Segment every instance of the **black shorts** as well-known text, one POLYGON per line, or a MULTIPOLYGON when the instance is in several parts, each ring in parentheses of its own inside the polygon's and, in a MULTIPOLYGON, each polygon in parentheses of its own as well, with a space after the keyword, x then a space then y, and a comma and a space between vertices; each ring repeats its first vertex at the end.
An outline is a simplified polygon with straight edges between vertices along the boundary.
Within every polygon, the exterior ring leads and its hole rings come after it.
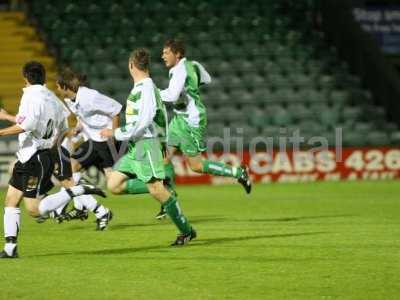
POLYGON ((54 169, 54 165, 51 153, 49 149, 47 150, 41 150, 35 153, 26 163, 22 163, 18 160, 14 166, 12 176, 9 182, 10 185, 23 192, 23 197, 33 198, 37 198, 44 195, 53 188, 53 184, 51 180, 52 174, 54 169))
POLYGON ((51 149, 52 157, 54 164, 54 170, 53 174, 56 178, 57 180, 61 181, 72 178, 71 156, 70 155, 69 151, 65 148, 61 146, 57 147, 54 147, 51 149))
POLYGON ((114 161, 111 150, 112 148, 117 149, 117 148, 114 142, 97 142, 90 140, 83 143, 77 148, 72 156, 75 159, 79 162, 83 169, 86 169, 92 166, 95 166, 101 170, 106 168, 110 168, 114 165, 114 161))

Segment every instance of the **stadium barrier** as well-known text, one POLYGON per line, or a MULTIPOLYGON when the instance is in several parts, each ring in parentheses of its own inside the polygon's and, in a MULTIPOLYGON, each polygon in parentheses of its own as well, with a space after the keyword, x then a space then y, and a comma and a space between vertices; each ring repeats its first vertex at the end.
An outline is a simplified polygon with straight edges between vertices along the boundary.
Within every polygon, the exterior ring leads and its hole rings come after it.
MULTIPOLYGON (((234 165, 238 165, 242 162, 248 165, 254 182, 266 183, 275 182, 303 182, 326 181, 355 180, 387 180, 400 178, 400 148, 386 147, 376 147, 372 148, 344 148, 339 152, 335 149, 319 151, 290 151, 258 152, 251 154, 245 151, 241 154, 216 152, 211 155, 211 159, 225 162, 234 165)), ((235 182, 230 178, 209 176, 192 172, 186 163, 184 157, 178 155, 172 158, 177 176, 176 180, 178 184, 227 184, 235 182)), ((0 159, 0 186, 7 186, 15 156, 11 155, 2 155, 0 159)), ((104 176, 93 167, 86 174, 89 180, 101 186, 105 183, 104 176)))
MULTIPOLYGON (((254 182, 270 183, 271 182, 302 182, 325 181, 354 180, 375 180, 396 179, 400 178, 400 148, 378 147, 380 148, 345 148, 338 152, 334 149, 314 152, 308 151, 261 152, 254 153, 244 152, 242 160, 236 153, 215 153, 213 159, 236 165, 240 165, 241 161, 249 166, 251 175, 254 182)), ((190 170, 183 157, 176 155, 173 159, 178 184, 203 184, 207 183, 216 184, 223 184, 233 182, 231 178, 216 177, 194 173, 190 170)))

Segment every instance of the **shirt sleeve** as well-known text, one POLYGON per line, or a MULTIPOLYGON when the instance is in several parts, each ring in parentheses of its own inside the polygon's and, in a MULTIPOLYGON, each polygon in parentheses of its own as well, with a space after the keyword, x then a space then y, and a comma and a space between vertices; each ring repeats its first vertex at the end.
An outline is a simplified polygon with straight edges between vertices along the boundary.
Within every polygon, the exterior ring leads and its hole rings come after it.
POLYGON ((99 93, 96 97, 94 102, 93 103, 93 109, 94 109, 103 114, 106 115, 113 117, 119 114, 122 108, 121 104, 115 100, 105 95, 99 93))
POLYGON ((167 89, 161 91, 160 93, 161 97, 164 102, 176 102, 179 98, 183 90, 187 75, 184 67, 180 67, 171 72, 172 76, 169 82, 169 85, 167 89))
POLYGON ((193 61, 193 63, 195 66, 199 71, 200 76, 199 81, 200 81, 200 85, 205 84, 210 84, 212 80, 210 75, 206 70, 203 65, 202 65, 198 62, 197 61, 193 61))
POLYGON ((144 87, 141 94, 139 110, 138 111, 138 118, 137 122, 120 127, 115 130, 115 138, 120 141, 130 140, 134 140, 143 136, 146 130, 152 123, 156 113, 156 107, 154 94, 152 91, 152 89, 144 87))
POLYGON ((37 125, 40 119, 39 112, 39 107, 33 103, 33 99, 27 99, 27 98, 23 96, 21 100, 21 102, 18 113, 16 117, 16 124, 20 127, 26 132, 33 131, 37 128, 37 125))

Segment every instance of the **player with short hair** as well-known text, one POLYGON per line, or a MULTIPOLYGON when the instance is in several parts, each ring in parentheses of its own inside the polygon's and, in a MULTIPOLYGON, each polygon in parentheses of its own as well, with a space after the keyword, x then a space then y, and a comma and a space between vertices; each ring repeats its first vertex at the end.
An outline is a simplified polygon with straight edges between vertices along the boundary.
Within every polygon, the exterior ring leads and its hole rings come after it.
MULTIPOLYGON (((162 100, 167 103, 172 103, 174 110, 174 116, 169 124, 168 131, 168 138, 169 154, 172 155, 179 150, 185 156, 190 167, 195 172, 236 178, 240 184, 244 187, 246 193, 250 193, 252 185, 248 172, 247 166, 233 167, 227 164, 204 159, 201 153, 206 150, 206 146, 204 138, 207 124, 206 109, 201 99, 200 94, 199 87, 204 84, 209 84, 211 81, 211 77, 202 65, 195 61, 188 60, 185 56, 185 48, 182 42, 178 40, 172 39, 166 41, 163 48, 162 57, 167 68, 169 68, 169 77, 170 79, 168 87, 160 92, 162 100)), ((162 209, 156 218, 161 218, 166 214, 162 209)))
POLYGON ((105 137, 114 137, 121 141, 129 141, 129 152, 122 157, 116 164, 108 182, 108 189, 116 194, 126 189, 129 178, 135 178, 145 183, 151 195, 160 202, 167 214, 178 228, 180 233, 172 245, 177 246, 184 245, 197 236, 196 232, 189 223, 179 207, 175 193, 170 192, 162 183, 165 178, 164 157, 161 143, 158 137, 167 126, 167 117, 165 107, 160 97, 159 92, 149 75, 150 54, 147 50, 139 48, 133 51, 129 59, 129 70, 134 82, 134 86, 127 100, 126 113, 126 125, 114 130, 105 129, 100 133, 105 137))
POLYGON ((54 167, 54 162, 50 150, 55 143, 55 139, 65 130, 63 108, 56 96, 44 86, 46 75, 43 65, 38 62, 33 61, 25 64, 22 71, 26 86, 25 86, 17 115, 14 119, 16 124, 0 130, 0 136, 4 136, 18 134, 19 148, 17 153, 18 161, 15 163, 5 199, 4 222, 5 244, 4 249, 0 254, 0 258, 18 258, 17 239, 20 226, 20 212, 19 205, 24 198, 25 206, 32 217, 46 216, 52 211, 66 204, 74 197, 86 194, 96 194, 106 197, 102 191, 93 186, 87 185, 76 185, 48 196, 46 195, 53 186, 51 179, 54 167))
MULTIPOLYGON (((119 115, 122 105, 115 100, 93 89, 86 87, 86 77, 76 73, 69 69, 64 69, 57 78, 57 90, 64 99, 64 101, 70 111, 78 117, 78 124, 74 131, 75 134, 81 133, 85 137, 85 141, 73 152, 71 161, 72 165, 73 178, 76 184, 81 180, 81 169, 86 169, 92 166, 96 166, 101 171, 108 177, 114 164, 114 160, 111 149, 116 150, 116 145, 114 141, 103 137, 100 134, 101 129, 108 128, 117 128, 119 123, 119 115)), ((87 208, 94 212, 98 220, 101 220, 101 215, 109 210, 97 205, 93 197, 84 196, 85 201, 74 201, 74 209, 66 214, 66 219, 83 219, 87 218, 87 208), (78 203, 87 202, 83 207, 78 203)), ((98 225, 102 228, 107 226, 107 222, 101 221, 98 225)))
MULTIPOLYGON (((86 207, 96 215, 96 230, 101 231, 105 230, 113 216, 112 211, 101 204, 91 195, 82 195, 73 198, 74 206, 80 208, 80 210, 70 212, 66 212, 69 202, 53 211, 49 212, 49 214, 45 216, 41 216, 35 219, 39 223, 44 223, 48 218, 55 219, 58 223, 62 223, 65 220, 69 220, 75 218, 80 218, 84 220, 88 218, 86 207), (84 207, 86 211, 82 211, 84 207)), ((63 108, 65 132, 60 134, 55 140, 57 141, 51 149, 51 153, 54 164, 53 176, 58 180, 63 189, 71 188, 77 184, 74 180, 72 174, 71 157, 68 145, 69 138, 74 134, 73 131, 68 129, 68 118, 71 112, 60 102, 62 108, 63 108)), ((16 123, 16 117, 8 114, 3 108, 0 113, 0 118, 12 122, 16 123)))
POLYGON ((179 150, 186 156, 190 168, 195 172, 221 176, 234 177, 245 189, 247 193, 251 193, 251 183, 246 166, 234 167, 220 162, 216 162, 205 159, 200 154, 206 150, 204 138, 207 122, 206 113, 206 109, 200 97, 199 86, 202 84, 207 84, 211 82, 211 78, 202 65, 195 61, 188 60, 185 56, 185 49, 183 43, 178 40, 167 40, 164 45, 162 57, 169 72, 170 79, 168 88, 160 92, 162 100, 168 103, 172 103, 174 108, 174 116, 169 125, 168 132, 168 144, 171 148, 170 153, 172 155, 179 150))

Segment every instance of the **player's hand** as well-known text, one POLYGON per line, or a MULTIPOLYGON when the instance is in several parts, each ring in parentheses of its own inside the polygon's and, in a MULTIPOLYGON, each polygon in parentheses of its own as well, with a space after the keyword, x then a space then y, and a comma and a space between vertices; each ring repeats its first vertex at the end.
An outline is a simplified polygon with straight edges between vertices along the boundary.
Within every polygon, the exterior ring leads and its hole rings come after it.
POLYGON ((112 129, 105 128, 106 129, 102 129, 100 132, 100 135, 104 138, 109 138, 114 136, 114 133, 112 129))
POLYGON ((7 120, 9 115, 9 114, 6 110, 2 109, 0 109, 0 120, 7 120))
POLYGON ((70 137, 78 135, 80 133, 82 129, 79 127, 74 127, 76 128, 72 128, 70 131, 70 137))

